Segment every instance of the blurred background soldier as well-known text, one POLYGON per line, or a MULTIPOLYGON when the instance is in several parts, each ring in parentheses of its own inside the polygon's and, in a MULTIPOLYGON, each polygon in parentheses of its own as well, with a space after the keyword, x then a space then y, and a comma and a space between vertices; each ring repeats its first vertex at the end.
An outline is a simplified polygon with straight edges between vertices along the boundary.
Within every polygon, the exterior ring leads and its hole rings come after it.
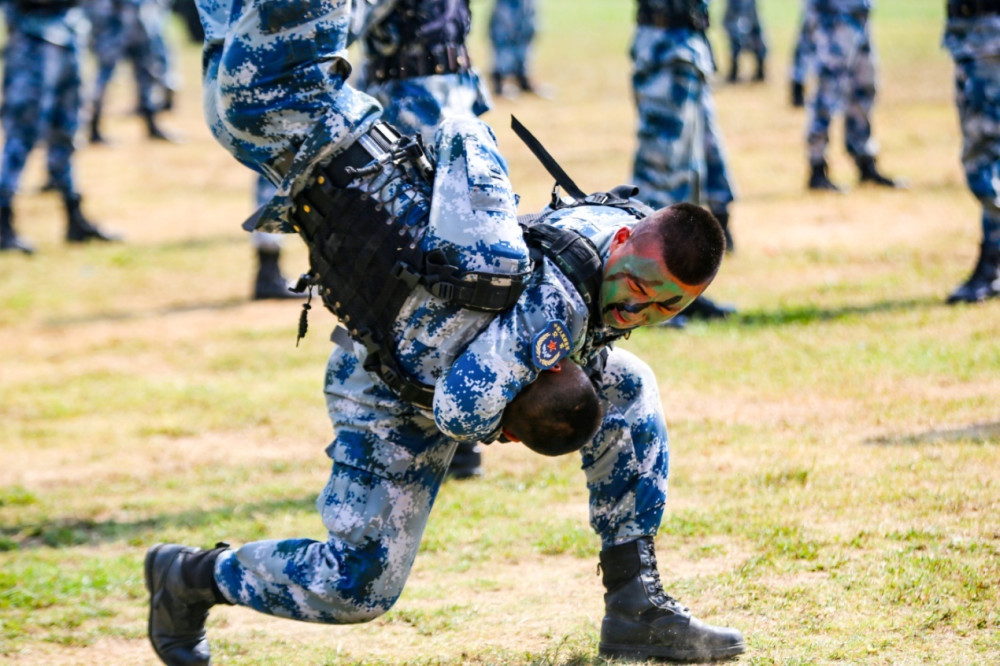
POLYGON ((138 94, 138 110, 145 123, 148 137, 157 140, 173 141, 172 137, 159 126, 156 119, 157 114, 172 103, 172 84, 168 84, 169 60, 162 31, 166 6, 158 0, 94 0, 87 5, 92 28, 92 47, 98 63, 98 68, 91 100, 91 111, 89 127, 89 139, 91 143, 106 143, 105 138, 100 128, 104 109, 105 94, 118 63, 123 59, 128 59, 132 66, 138 94))
POLYGON ((489 36, 493 54, 492 86, 494 94, 501 95, 505 92, 504 84, 511 77, 520 91, 544 95, 548 93, 535 83, 529 75, 529 61, 531 45, 536 35, 537 22, 536 17, 536 0, 496 0, 494 5, 489 24, 489 36))
MULTIPOLYGON (((725 232, 728 252, 735 249, 729 227, 729 206, 735 199, 718 124, 710 80, 715 71, 713 56, 705 32, 709 25, 708 0, 639 0, 636 29, 631 50, 633 65, 633 87, 638 113, 638 148, 635 156, 632 181, 640 190, 638 196, 654 209, 681 202, 704 204, 720 222, 725 232)), ((681 316, 712 319, 725 317, 735 311, 730 307, 717 305, 702 294, 681 316)))
POLYGON ((977 302, 1000 296, 1000 0, 947 0, 947 21, 944 43, 955 61, 956 100, 963 134, 962 160, 969 188, 982 205, 982 237, 978 259, 971 276, 948 297, 948 303, 977 302))
MULTIPOLYGON (((445 118, 476 118, 490 109, 490 100, 477 71, 473 67, 465 43, 471 27, 471 13, 468 0, 399 0, 389 12, 374 12, 364 3, 355 3, 351 30, 362 37, 365 61, 358 87, 379 101, 383 108, 382 118, 405 134, 420 136, 426 146, 434 146, 434 134, 445 118)), ((482 447, 478 442, 459 441, 448 470, 450 478, 467 479, 482 476, 482 447)))
POLYGON ((793 107, 805 107, 805 85, 815 63, 815 44, 813 34, 816 21, 811 5, 811 0, 803 0, 803 6, 800 27, 793 53, 793 57, 791 69, 791 103, 793 107))
POLYGON ((887 187, 900 187, 899 183, 881 173, 876 166, 877 143, 872 139, 871 113, 876 95, 876 72, 875 55, 870 35, 869 16, 874 0, 811 0, 811 7, 815 11, 816 23, 813 33, 815 41, 818 88, 810 103, 807 138, 810 173, 808 189, 842 192, 829 178, 826 153, 833 114, 839 110, 844 110, 846 150, 858 166, 861 182, 887 187))
POLYGON ((742 51, 748 51, 754 55, 756 62, 756 68, 753 81, 765 81, 765 63, 767 48, 758 13, 756 0, 728 0, 724 20, 724 26, 730 42, 731 52, 731 67, 727 78, 729 82, 735 82, 739 80, 739 57, 742 51))
POLYGON ((72 165, 74 149, 73 138, 78 127, 80 100, 80 37, 85 19, 75 0, 10 0, 4 4, 9 36, 5 51, 2 106, 0 110, 5 138, 0 166, 0 249, 31 253, 34 249, 15 233, 13 225, 13 201, 28 156, 40 137, 45 136, 49 143, 48 168, 55 188, 61 193, 67 214, 66 240, 71 243, 92 240, 110 241, 118 238, 97 228, 81 212, 81 197, 75 186, 72 165))

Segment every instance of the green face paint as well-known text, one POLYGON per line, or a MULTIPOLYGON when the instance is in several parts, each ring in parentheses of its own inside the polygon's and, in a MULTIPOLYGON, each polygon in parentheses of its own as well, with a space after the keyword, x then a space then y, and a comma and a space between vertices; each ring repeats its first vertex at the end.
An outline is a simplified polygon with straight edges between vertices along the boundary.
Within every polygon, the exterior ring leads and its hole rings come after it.
POLYGON ((634 239, 613 249, 605 268, 601 291, 602 318, 606 326, 620 330, 661 323, 670 319, 697 297, 702 291, 701 285, 693 286, 684 284, 676 280, 664 264, 658 245, 654 242, 638 242, 634 239))

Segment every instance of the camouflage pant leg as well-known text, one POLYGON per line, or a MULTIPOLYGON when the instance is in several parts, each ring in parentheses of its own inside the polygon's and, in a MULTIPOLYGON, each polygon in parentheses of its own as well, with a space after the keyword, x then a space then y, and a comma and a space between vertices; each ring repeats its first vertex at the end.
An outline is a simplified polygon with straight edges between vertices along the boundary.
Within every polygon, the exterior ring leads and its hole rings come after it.
POLYGON ((726 204, 733 199, 714 111, 714 103, 708 81, 698 68, 687 62, 677 61, 654 72, 636 71, 633 81, 638 112, 638 145, 633 168, 633 183, 640 188, 640 197, 650 205, 657 208, 680 202, 726 204))
POLYGON ((853 78, 859 66, 859 58, 862 48, 868 41, 867 19, 863 21, 843 15, 820 15, 814 33, 815 40, 818 81, 817 94, 811 99, 807 138, 809 160, 812 165, 824 162, 829 141, 829 131, 834 112, 844 109, 854 84, 853 78))
POLYGON ((232 13, 233 2, 198 0, 199 11, 208 30, 203 60, 205 114, 215 138, 240 161, 280 184, 278 209, 287 209, 292 188, 317 162, 337 152, 370 127, 381 111, 375 101, 344 84, 350 70, 346 53, 350 0, 311 0, 305 4, 246 0, 232 13))
POLYGON ((126 26, 127 40, 124 55, 131 63, 138 94, 139 108, 145 111, 154 111, 158 108, 157 99, 158 95, 157 86, 162 83, 163 74, 156 59, 152 37, 137 10, 133 19, 126 26))
POLYGON ((870 39, 870 33, 866 30, 864 39, 859 47, 858 52, 850 72, 850 85, 845 108, 845 146, 849 155, 856 159, 863 157, 874 157, 878 151, 877 145, 872 136, 871 116, 875 101, 877 84, 877 57, 870 39))
POLYGON ((339 624, 368 621, 388 610, 400 594, 414 560, 428 516, 455 446, 436 429, 432 420, 394 398, 382 384, 373 382, 357 357, 338 349, 332 355, 327 371, 327 401, 335 429, 335 438, 327 452, 333 460, 331 477, 315 503, 329 534, 326 542, 298 539, 254 542, 224 553, 216 562, 215 577, 221 591, 231 601, 272 615, 307 621, 339 624))
POLYGON ((433 146, 435 133, 445 118, 475 118, 488 110, 487 97, 481 86, 478 74, 471 72, 447 74, 391 80, 367 86, 365 92, 375 98, 383 107, 382 119, 396 127, 401 133, 421 136, 426 146, 433 146))
POLYGON ((815 27, 815 20, 812 12, 806 10, 803 15, 793 55, 791 77, 792 81, 803 84, 805 83, 813 64, 815 57, 815 45, 812 33, 815 27))
POLYGON ((762 59, 766 56, 767 48, 758 14, 755 0, 729 0, 724 21, 724 26, 729 37, 733 54, 738 54, 743 51, 748 51, 762 59))
POLYGON ((134 5, 126 4, 119 12, 110 1, 95 2, 89 13, 92 27, 92 50, 97 62, 97 72, 94 85, 93 100, 102 100, 116 68, 126 49, 127 35, 124 18, 136 11, 134 5))
POLYGON ((79 65, 75 50, 46 42, 15 31, 11 35, 6 52, 2 116, 5 139, 0 165, 0 205, 8 205, 17 189, 28 156, 40 137, 44 136, 53 142, 50 166, 51 173, 61 191, 74 191, 71 158, 73 151, 72 139, 78 125, 79 95, 79 65))
POLYGON ((983 237, 986 243, 1000 248, 1000 56, 956 61, 956 99, 963 135, 962 161, 968 185, 973 194, 981 203, 983 210, 983 237))
POLYGON ((605 548, 643 536, 655 535, 661 522, 666 500, 669 465, 669 442, 656 379, 651 369, 630 352, 618 348, 611 350, 598 393, 605 405, 604 419, 596 437, 582 449, 583 465, 590 494, 590 521, 605 548))

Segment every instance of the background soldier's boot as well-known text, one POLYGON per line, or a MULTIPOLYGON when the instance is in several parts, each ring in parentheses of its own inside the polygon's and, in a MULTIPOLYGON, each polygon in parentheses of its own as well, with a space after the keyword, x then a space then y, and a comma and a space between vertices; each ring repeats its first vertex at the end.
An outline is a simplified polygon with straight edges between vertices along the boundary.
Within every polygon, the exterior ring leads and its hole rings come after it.
POLYGON ((275 299, 296 299, 306 297, 306 292, 298 293, 291 290, 285 278, 281 273, 279 264, 280 250, 258 249, 258 269, 256 277, 253 298, 254 300, 275 299))
POLYGON ((501 96, 503 93, 503 88, 504 78, 502 74, 498 72, 492 72, 491 77, 493 92, 496 96, 501 96))
POLYGON ((735 245, 729 225, 730 217, 728 211, 723 211, 717 212, 713 211, 714 215, 719 222, 723 230, 726 243, 726 253, 732 253, 735 249, 735 245))
POLYGON ((689 610, 664 592, 657 568, 652 537, 643 537, 635 541, 604 549, 600 554, 600 566, 603 572, 604 595, 606 612, 601 627, 600 656, 638 660, 659 659, 687 662, 705 662, 730 658, 745 652, 743 636, 738 630, 708 625, 693 617, 689 610))
POLYGON ((739 61, 738 52, 732 50, 731 54, 730 69, 727 78, 728 83, 733 83, 737 82, 739 77, 738 72, 739 66, 739 61))
POLYGON ((811 171, 808 183, 808 189, 841 193, 844 191, 829 179, 827 163, 825 161, 820 163, 811 165, 811 171))
POLYGON ((147 128, 147 134, 150 139, 159 140, 175 143, 177 142, 177 138, 166 132, 157 124, 154 111, 148 110, 141 110, 140 113, 143 118, 147 128))
POLYGON ((95 101, 92 110, 89 122, 89 141, 93 144, 107 144, 108 142, 100 130, 100 125, 102 116, 103 106, 102 101, 95 101))
POLYGON ((0 206, 0 251, 8 251, 13 250, 20 251, 26 254, 31 254, 35 251, 32 246, 16 235, 13 226, 13 212, 11 206, 0 206))
POLYGON ((458 441, 455 453, 448 470, 448 476, 457 480, 469 479, 483 476, 482 459, 482 448, 477 442, 458 441))
POLYGON ((112 242, 122 240, 120 235, 104 231, 97 227, 84 216, 81 210, 81 196, 77 194, 68 194, 63 196, 67 215, 67 224, 66 241, 72 243, 78 243, 93 240, 112 242))
POLYGON ((804 96, 804 85, 800 82, 793 81, 791 85, 791 103, 793 107, 799 108, 804 107, 805 103, 804 96))
POLYGON ((149 638, 157 655, 167 666, 203 666, 210 663, 210 652, 205 630, 205 625, 210 607, 219 603, 229 603, 218 590, 214 581, 214 564, 220 553, 227 549, 229 545, 219 543, 216 548, 208 551, 174 544, 158 544, 149 550, 145 559, 145 583, 150 595, 150 609, 148 623, 149 638))
POLYGON ((737 312, 734 306, 718 304, 701 294, 681 312, 689 319, 696 319, 709 320, 724 319, 737 312))
POLYGON ((876 160, 872 157, 862 157, 857 159, 857 164, 860 175, 860 182, 865 183, 869 183, 880 186, 894 188, 899 188, 903 187, 902 183, 886 176, 878 171, 876 164, 876 160))
POLYGON ((993 246, 988 247, 984 241, 980 248, 980 254, 974 269, 968 280, 951 293, 947 300, 947 304, 964 303, 976 303, 1000 296, 1000 248, 993 246))
POLYGON ((754 81, 759 82, 765 81, 766 75, 765 57, 758 56, 756 69, 754 77, 754 81))

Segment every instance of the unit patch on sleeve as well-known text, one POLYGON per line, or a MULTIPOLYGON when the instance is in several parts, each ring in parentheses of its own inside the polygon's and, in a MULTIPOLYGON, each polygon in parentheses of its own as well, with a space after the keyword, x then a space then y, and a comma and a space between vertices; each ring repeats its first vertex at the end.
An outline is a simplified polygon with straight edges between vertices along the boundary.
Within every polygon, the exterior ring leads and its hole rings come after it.
POLYGON ((568 355, 572 348, 569 335, 565 327, 559 321, 551 321, 534 339, 532 345, 532 356, 534 364, 542 370, 547 370, 553 367, 563 358, 568 355))

